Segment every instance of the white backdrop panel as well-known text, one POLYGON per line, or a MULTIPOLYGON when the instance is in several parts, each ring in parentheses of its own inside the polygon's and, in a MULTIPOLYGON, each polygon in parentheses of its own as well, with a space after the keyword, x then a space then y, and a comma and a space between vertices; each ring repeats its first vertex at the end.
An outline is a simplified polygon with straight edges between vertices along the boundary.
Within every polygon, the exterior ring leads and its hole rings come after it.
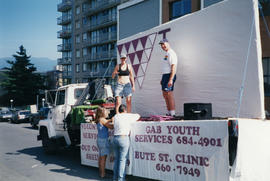
POLYGON ((129 57, 129 62, 133 64, 133 68, 138 78, 136 78, 136 90, 133 96, 133 111, 145 116, 153 114, 166 114, 165 102, 162 96, 160 83, 161 77, 161 60, 164 56, 164 52, 161 49, 158 43, 164 36, 158 32, 168 29, 166 36, 178 56, 177 79, 174 92, 175 96, 177 114, 183 114, 183 104, 192 102, 207 103, 212 103, 213 112, 213 116, 218 117, 236 117, 239 97, 239 92, 242 82, 245 63, 248 56, 247 76, 244 86, 243 98, 241 108, 240 117, 255 118, 264 118, 264 104, 263 81, 261 58, 261 51, 258 16, 258 5, 256 0, 227 0, 191 14, 122 40, 118 41, 118 52, 127 51, 127 54, 136 52, 136 63, 134 63, 134 55, 129 57), (142 67, 137 60, 140 56, 146 54, 151 56, 141 56, 141 63, 144 62, 145 73, 141 71, 142 67), (248 53, 249 42, 250 44, 250 52, 248 53), (132 50, 134 52, 129 52, 130 45, 132 50), (144 47, 144 53, 140 52, 144 47))

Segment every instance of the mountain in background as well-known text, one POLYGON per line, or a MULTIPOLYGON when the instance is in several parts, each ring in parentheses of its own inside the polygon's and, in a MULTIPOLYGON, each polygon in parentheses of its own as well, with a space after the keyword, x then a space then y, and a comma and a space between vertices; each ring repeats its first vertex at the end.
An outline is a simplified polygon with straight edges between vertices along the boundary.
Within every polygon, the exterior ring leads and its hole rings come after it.
MULTIPOLYGON (((56 65, 57 65, 57 61, 55 60, 50 59, 45 57, 31 57, 29 62, 35 65, 33 66, 37 68, 37 72, 45 72, 54 70, 56 65)), ((6 60, 9 60, 13 61, 16 60, 12 57, 6 57, 4 58, 0 58, 0 69, 5 68, 3 67, 8 67, 11 65, 6 62, 6 60)))

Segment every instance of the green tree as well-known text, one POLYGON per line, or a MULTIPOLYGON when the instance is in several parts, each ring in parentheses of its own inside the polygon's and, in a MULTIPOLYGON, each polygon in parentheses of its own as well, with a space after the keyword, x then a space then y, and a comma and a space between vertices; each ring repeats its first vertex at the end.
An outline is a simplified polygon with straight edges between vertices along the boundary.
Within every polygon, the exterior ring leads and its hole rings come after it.
POLYGON ((8 92, 4 95, 2 101, 5 101, 6 105, 8 105, 11 98, 15 101, 13 102, 15 106, 20 106, 34 104, 36 100, 36 95, 38 95, 40 89, 44 89, 44 80, 40 74, 36 73, 33 73, 36 71, 36 67, 31 63, 30 62, 30 56, 27 56, 26 51, 23 46, 20 46, 17 55, 12 55, 15 59, 15 61, 13 61, 7 60, 7 63, 11 66, 4 69, 8 70, 5 73, 6 78, 1 84, 2 88, 8 92))

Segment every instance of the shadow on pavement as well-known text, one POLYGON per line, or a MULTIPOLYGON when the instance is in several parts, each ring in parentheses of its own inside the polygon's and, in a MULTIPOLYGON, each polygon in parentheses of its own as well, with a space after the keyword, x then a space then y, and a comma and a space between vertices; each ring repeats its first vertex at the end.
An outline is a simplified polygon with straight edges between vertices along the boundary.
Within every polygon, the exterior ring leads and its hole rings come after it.
POLYGON ((38 127, 33 128, 32 126, 24 126, 23 128, 34 130, 38 130, 38 127))
MULTIPOLYGON (((43 147, 33 147, 31 148, 27 148, 22 150, 18 150, 17 152, 33 156, 35 156, 35 159, 39 161, 44 165, 53 164, 60 166, 64 168, 56 169, 50 169, 50 171, 58 173, 65 173, 65 174, 81 178, 88 179, 93 179, 100 180, 98 172, 99 174, 98 168, 94 167, 87 166, 81 165, 80 154, 80 147, 64 149, 53 155, 49 155, 45 154, 42 148, 43 147), (91 169, 91 172, 88 170, 91 169)), ((128 181, 153 181, 155 180, 149 179, 127 175, 126 177, 128 181)), ((108 180, 112 180, 113 172, 110 170, 106 170, 106 172, 109 178, 107 179, 101 179, 105 181, 108 180)), ((12 153, 8 153, 6 154, 10 154, 12 153)))
POLYGON ((78 148, 74 149, 64 149, 53 155, 49 155, 45 154, 42 148, 43 147, 33 147, 31 148, 27 148, 20 150, 16 151, 23 154, 25 154, 30 155, 36 157, 34 158, 42 163, 42 164, 47 165, 52 164, 57 165, 62 167, 64 168, 56 169, 50 169, 50 171, 58 173, 65 173, 65 174, 81 178, 88 179, 95 179, 99 180, 98 171, 98 169, 93 167, 88 167, 81 165, 80 160, 80 151, 78 148), (89 168, 91 168, 92 172, 89 171, 89 168))

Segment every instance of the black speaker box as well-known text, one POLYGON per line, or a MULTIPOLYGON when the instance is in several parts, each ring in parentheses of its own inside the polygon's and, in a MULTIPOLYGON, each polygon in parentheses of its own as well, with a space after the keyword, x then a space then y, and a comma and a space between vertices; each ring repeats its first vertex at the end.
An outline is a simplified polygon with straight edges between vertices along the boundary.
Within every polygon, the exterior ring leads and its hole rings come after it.
POLYGON ((184 120, 201 120, 212 119, 212 104, 210 103, 184 103, 184 120))

